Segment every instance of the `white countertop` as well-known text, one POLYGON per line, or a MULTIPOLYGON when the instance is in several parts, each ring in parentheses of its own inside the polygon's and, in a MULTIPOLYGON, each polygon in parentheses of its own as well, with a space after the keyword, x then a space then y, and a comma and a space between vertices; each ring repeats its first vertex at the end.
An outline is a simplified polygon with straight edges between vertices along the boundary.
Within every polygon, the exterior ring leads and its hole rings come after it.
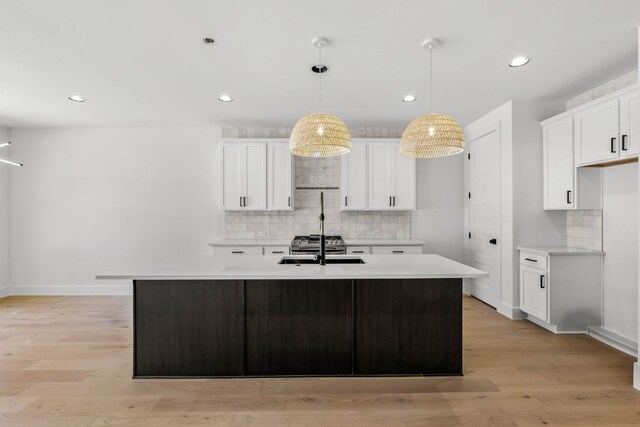
MULTIPOLYGON (((96 276, 97 279, 118 280, 207 280, 224 279, 233 280, 256 279, 384 279, 445 278, 469 278, 488 277, 488 273, 476 269, 438 255, 430 254, 418 254, 414 255, 361 255, 366 264, 348 264, 319 266, 314 264, 302 265, 278 265, 281 255, 275 256, 269 255, 221 256, 217 257, 204 255, 161 263, 156 263, 152 266, 133 265, 118 272, 109 272, 96 276)), ((354 256, 335 255, 327 258, 350 257, 354 256)))
MULTIPOLYGON (((411 239, 345 239, 346 246, 424 246, 427 242, 421 240, 411 239)), ((290 246, 292 240, 238 240, 225 239, 210 243, 208 245, 214 247, 233 246, 290 246)))
POLYGON ((516 248, 521 251, 532 252, 538 253, 546 255, 602 255, 606 252, 601 251, 579 248, 555 246, 537 246, 529 247, 524 246, 516 248))

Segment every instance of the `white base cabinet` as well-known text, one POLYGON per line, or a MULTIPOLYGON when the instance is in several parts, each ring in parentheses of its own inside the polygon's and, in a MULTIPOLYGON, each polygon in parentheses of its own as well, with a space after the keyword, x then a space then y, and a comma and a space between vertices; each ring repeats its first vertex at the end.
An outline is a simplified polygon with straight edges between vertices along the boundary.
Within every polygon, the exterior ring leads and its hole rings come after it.
POLYGON ((602 326, 602 290, 603 252, 566 248, 559 248, 544 250, 533 248, 520 248, 520 310, 527 314, 529 320, 555 333, 586 333, 588 327, 602 326))

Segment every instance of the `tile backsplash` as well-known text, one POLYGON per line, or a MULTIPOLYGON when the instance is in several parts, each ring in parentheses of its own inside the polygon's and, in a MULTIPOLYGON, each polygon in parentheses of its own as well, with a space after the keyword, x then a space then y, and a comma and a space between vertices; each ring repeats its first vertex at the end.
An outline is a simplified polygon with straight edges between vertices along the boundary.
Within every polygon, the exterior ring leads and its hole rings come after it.
POLYGON ((603 210, 578 210, 576 211, 567 211, 567 246, 581 248, 596 250, 602 250, 603 246, 602 234, 603 232, 602 224, 603 210))
POLYGON ((225 239, 290 240, 296 235, 319 234, 320 190, 305 190, 297 187, 334 187, 338 189, 324 190, 325 204, 325 231, 326 235, 339 234, 346 238, 374 238, 403 239, 411 237, 411 212, 340 212, 340 158, 306 158, 294 157, 295 183, 295 211, 267 212, 225 212, 225 239))

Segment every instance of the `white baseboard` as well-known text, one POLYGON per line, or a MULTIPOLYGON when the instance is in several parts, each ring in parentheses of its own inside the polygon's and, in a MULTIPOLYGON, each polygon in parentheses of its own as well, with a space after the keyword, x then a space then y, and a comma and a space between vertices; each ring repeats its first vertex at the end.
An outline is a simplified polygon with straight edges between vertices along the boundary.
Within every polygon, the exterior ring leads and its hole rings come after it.
POLYGON ((10 295, 27 296, 125 296, 132 295, 132 284, 114 284, 112 285, 99 285, 94 286, 90 285, 80 286, 17 286, 12 287, 10 291, 10 295))
POLYGON ((593 338, 619 350, 636 357, 638 356, 638 344, 633 341, 605 328, 599 327, 589 327, 587 330, 587 334, 593 338))
POLYGON ((635 364, 634 362, 634 378, 633 385, 636 389, 640 390, 640 363, 636 362, 635 364))
POLYGON ((1 287, 0 290, 0 298, 6 297, 10 295, 11 295, 10 288, 8 287, 1 287))
POLYGON ((497 308, 497 312, 512 320, 522 320, 527 318, 526 313, 522 312, 519 307, 512 307, 507 305, 503 303, 499 303, 497 308))

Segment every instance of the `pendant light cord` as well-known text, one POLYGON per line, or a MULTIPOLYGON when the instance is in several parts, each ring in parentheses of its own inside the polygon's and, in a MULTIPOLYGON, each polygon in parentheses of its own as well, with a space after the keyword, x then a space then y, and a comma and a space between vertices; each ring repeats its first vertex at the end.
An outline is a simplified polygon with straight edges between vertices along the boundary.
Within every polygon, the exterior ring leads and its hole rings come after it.
POLYGON ((429 92, 430 98, 430 112, 432 113, 434 112, 433 107, 433 76, 432 55, 432 51, 433 49, 431 43, 429 46, 429 88, 430 94, 429 92))
POLYGON ((319 100, 319 112, 322 112, 322 76, 323 72, 322 55, 322 46, 318 47, 319 53, 319 66, 318 64, 319 70, 319 100))

